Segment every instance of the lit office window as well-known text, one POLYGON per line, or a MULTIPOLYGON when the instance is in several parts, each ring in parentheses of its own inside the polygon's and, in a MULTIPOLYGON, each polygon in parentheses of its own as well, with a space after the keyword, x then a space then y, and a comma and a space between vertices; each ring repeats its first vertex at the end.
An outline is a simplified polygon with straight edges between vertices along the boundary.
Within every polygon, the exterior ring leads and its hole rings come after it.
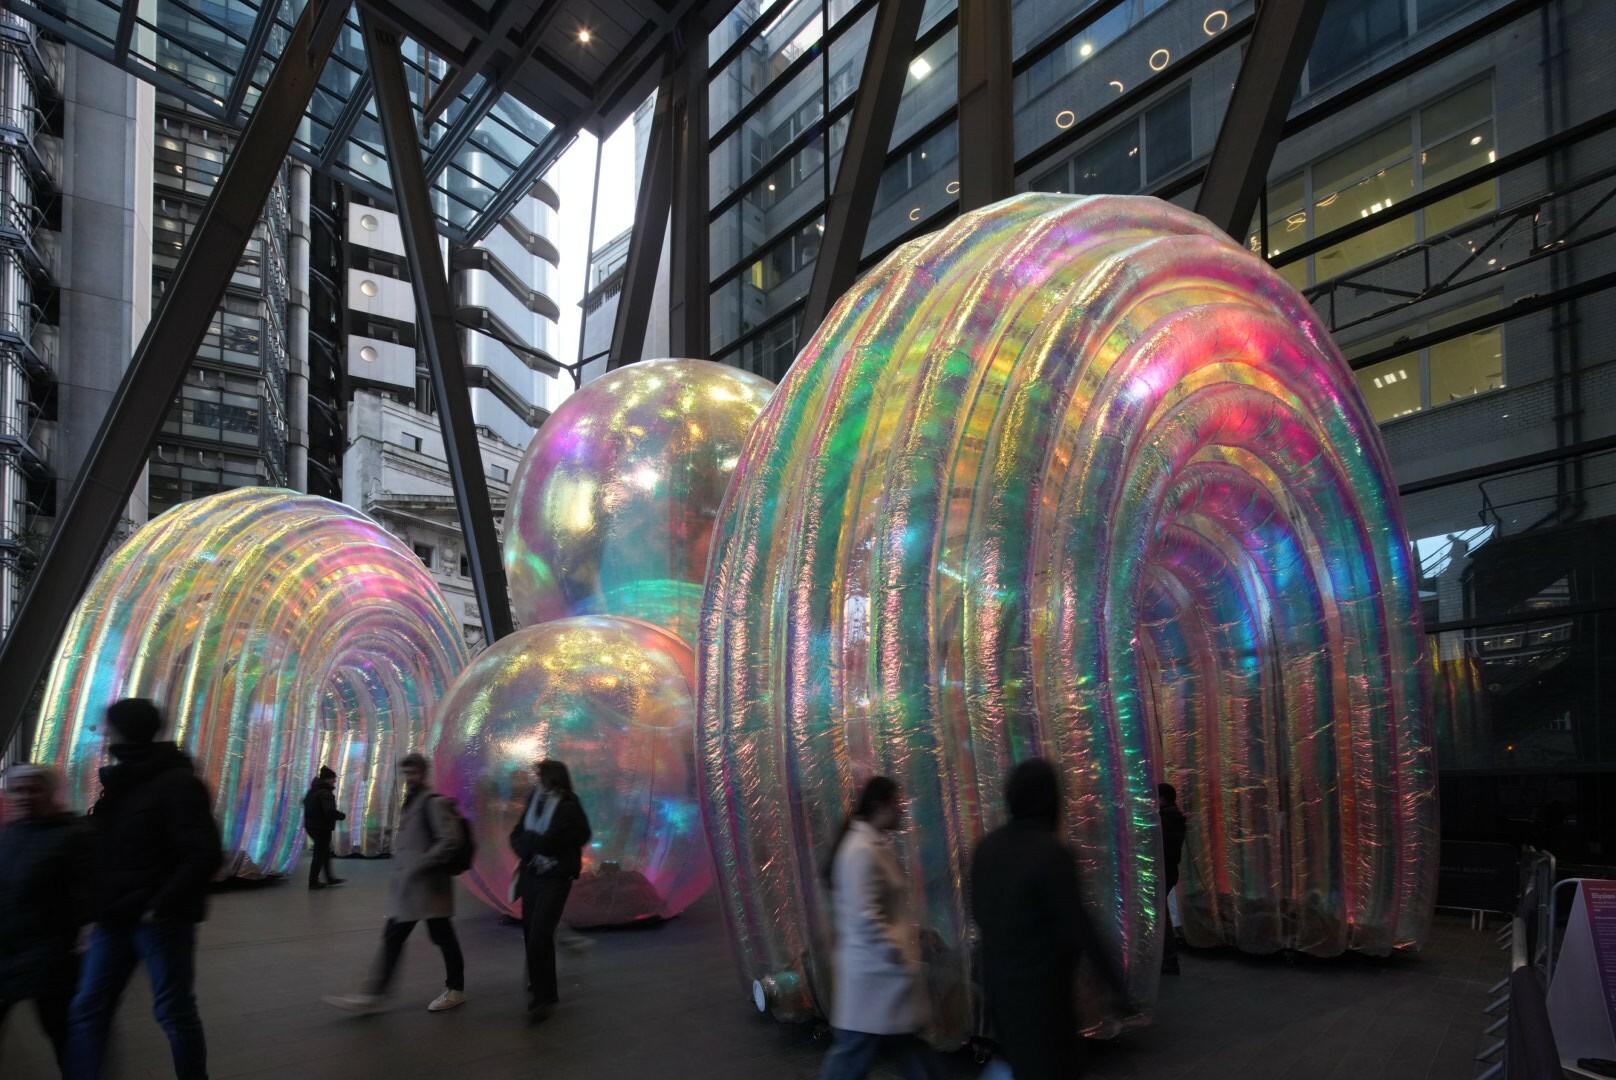
MULTIPOLYGON (((1426 409, 1441 406, 1504 387, 1502 326, 1492 325, 1428 347, 1398 354, 1355 372, 1356 379, 1376 421, 1382 423, 1426 409)), ((1431 332, 1450 328, 1499 310, 1501 299, 1492 295, 1355 343, 1343 350, 1348 359, 1368 356, 1431 332)))
MULTIPOLYGON (((1365 219, 1384 217, 1388 222, 1324 249, 1311 258, 1284 265, 1281 271, 1297 287, 1322 283, 1412 248, 1420 241, 1442 236, 1497 210, 1497 180, 1487 180, 1412 214, 1396 209, 1416 193, 1436 187, 1496 160, 1491 79, 1482 79, 1380 129, 1270 186, 1267 193, 1267 257, 1272 260, 1304 241, 1328 234, 1365 219)), ((1254 219, 1248 238, 1251 251, 1263 250, 1258 221, 1254 219)))

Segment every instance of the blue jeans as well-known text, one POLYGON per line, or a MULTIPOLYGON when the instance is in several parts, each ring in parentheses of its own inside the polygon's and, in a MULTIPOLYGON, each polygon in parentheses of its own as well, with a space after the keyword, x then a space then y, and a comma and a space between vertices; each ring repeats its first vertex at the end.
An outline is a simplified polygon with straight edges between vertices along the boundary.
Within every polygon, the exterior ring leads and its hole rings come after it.
POLYGON ((139 962, 145 962, 152 989, 155 1017, 169 1038, 177 1080, 207 1080, 205 1036, 194 996, 196 925, 184 922, 155 922, 126 926, 96 926, 85 958, 78 990, 71 1009, 67 1080, 100 1080, 111 1021, 121 995, 139 962))
POLYGON ((906 1080, 940 1080, 943 1074, 940 1058, 924 1041, 913 1035, 877 1035, 836 1028, 832 1049, 826 1057, 819 1080, 861 1080, 870 1072, 881 1043, 891 1041, 898 1049, 906 1080))

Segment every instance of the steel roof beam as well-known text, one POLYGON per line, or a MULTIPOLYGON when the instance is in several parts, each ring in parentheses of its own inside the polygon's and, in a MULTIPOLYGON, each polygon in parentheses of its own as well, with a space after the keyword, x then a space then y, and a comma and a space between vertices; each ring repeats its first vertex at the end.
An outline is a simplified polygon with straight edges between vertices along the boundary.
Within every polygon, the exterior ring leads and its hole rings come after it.
POLYGON ((1262 0, 1258 7, 1252 34, 1197 197, 1196 211, 1242 242, 1253 217, 1318 28, 1326 0, 1262 0))
POLYGON ((431 188, 422 165, 421 149, 397 34, 377 26, 370 12, 364 11, 361 22, 386 150, 418 318, 417 354, 425 360, 433 388, 448 467, 486 642, 491 643, 511 634, 514 628, 486 476, 482 463, 452 299, 440 247, 436 216, 431 205, 431 188))

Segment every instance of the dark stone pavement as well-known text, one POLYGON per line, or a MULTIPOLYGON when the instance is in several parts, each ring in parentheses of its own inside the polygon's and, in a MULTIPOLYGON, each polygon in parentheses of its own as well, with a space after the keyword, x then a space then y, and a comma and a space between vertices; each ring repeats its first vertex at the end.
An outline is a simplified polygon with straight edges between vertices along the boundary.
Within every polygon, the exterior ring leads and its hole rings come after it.
MULTIPOLYGON (((827 1045, 808 1025, 781 1025, 758 1015, 734 972, 718 909, 709 897, 684 916, 660 927, 597 934, 595 950, 562 960, 562 1006, 547 1023, 531 1027, 524 1020, 520 934, 462 893, 457 927, 467 956, 467 1004, 451 1012, 429 1015, 424 1008, 441 986, 442 964, 421 927, 411 939, 391 1011, 357 1019, 322 1003, 321 995, 356 988, 380 941, 382 888, 389 864, 346 860, 336 864, 349 885, 311 894, 300 879, 221 893, 201 934, 199 992, 215 1080, 230 1078, 588 1078, 594 1080, 813 1078, 827 1045)), ((1351 1078, 1355 1080, 1470 1080, 1487 1019, 1479 1011, 1508 958, 1493 945, 1493 931, 1471 932, 1465 916, 1439 915, 1432 945, 1420 956, 1322 961, 1245 956, 1231 951, 1183 952, 1183 977, 1165 980, 1154 1026, 1094 1048, 1089 1076, 1108 1078, 1351 1078)), ((150 1017, 150 993, 137 973, 115 1027, 116 1080, 171 1077, 166 1041, 150 1017)), ((29 1008, 14 1009, 0 1037, 0 1078, 14 1080, 56 1075, 29 1008)), ((974 1078, 980 1069, 965 1052, 950 1059, 951 1077, 974 1078)), ((891 1064, 876 1075, 899 1076, 891 1064)))

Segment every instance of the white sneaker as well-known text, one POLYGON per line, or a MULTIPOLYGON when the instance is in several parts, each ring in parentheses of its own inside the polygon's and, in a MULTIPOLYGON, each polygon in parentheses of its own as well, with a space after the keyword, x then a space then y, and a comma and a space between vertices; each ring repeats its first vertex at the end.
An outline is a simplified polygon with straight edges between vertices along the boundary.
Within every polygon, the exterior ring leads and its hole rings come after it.
POLYGON ((465 1000, 465 995, 462 991, 453 989, 446 989, 428 1005, 428 1010, 434 1012, 445 1011, 461 1005, 465 1000))
POLYGON ((323 1000, 327 1003, 351 1012, 362 1014, 374 1013, 380 1009, 383 999, 376 995, 357 993, 339 995, 326 995, 323 1000))

